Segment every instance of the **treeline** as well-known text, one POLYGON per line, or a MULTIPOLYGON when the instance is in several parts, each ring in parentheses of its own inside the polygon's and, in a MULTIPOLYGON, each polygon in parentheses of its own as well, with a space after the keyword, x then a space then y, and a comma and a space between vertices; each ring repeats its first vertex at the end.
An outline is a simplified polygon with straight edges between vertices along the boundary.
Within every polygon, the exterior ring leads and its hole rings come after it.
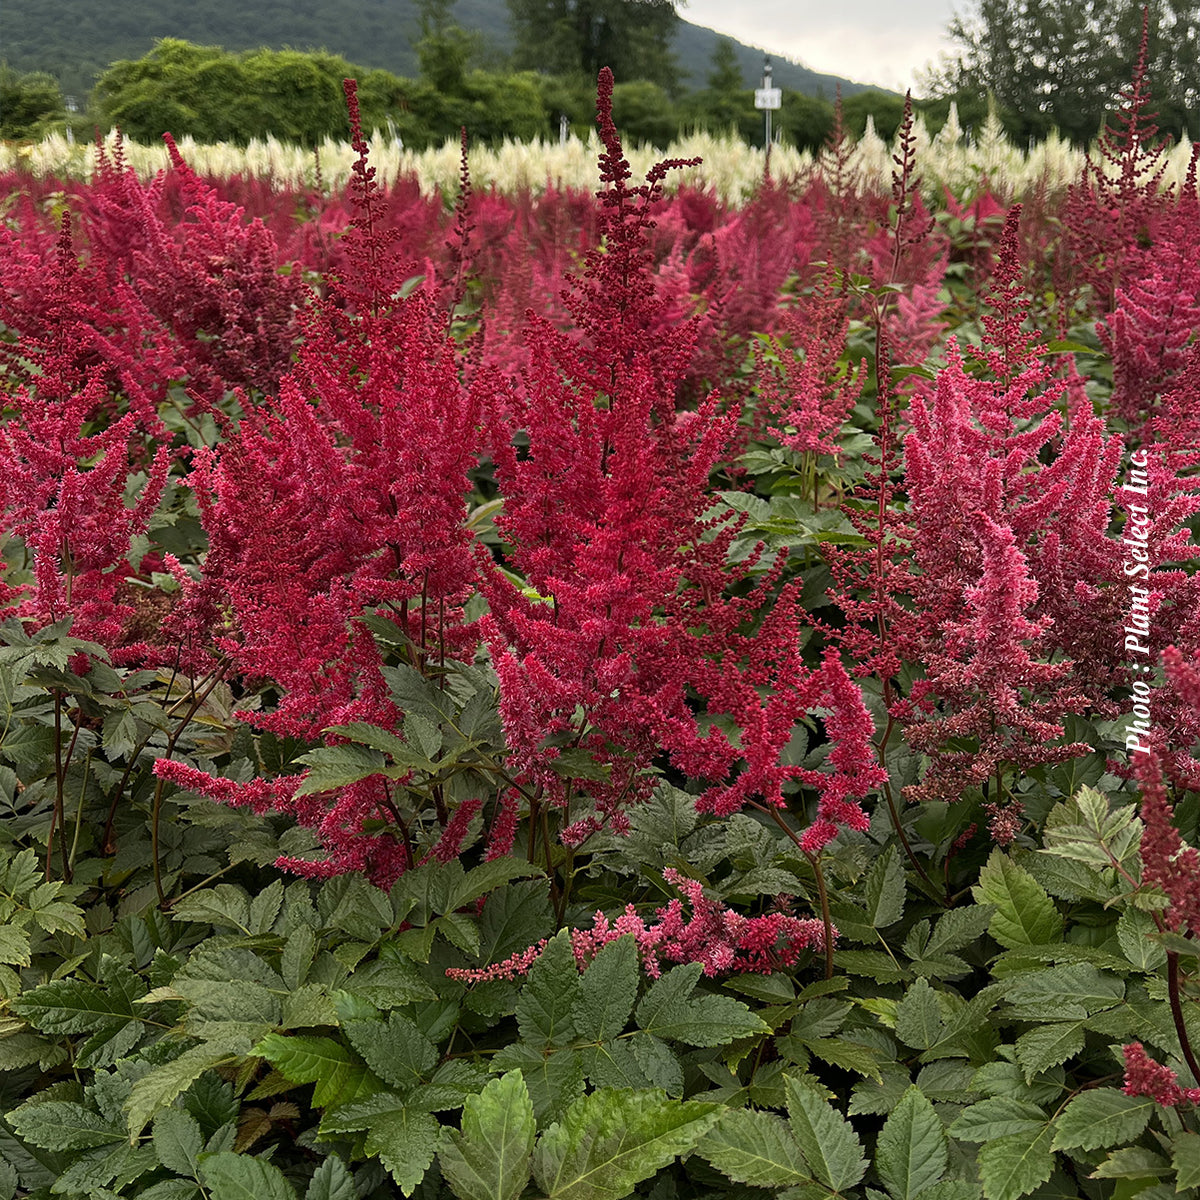
MULTIPOLYGON (((363 69, 332 53, 261 49, 238 53, 166 38, 141 59, 115 62, 98 80, 85 112, 70 114, 52 76, 0 70, 0 137, 35 138, 70 123, 80 138, 116 126, 135 141, 154 142, 166 131, 201 141, 243 143, 270 135, 308 145, 346 136, 342 79, 357 78, 364 124, 400 139, 406 147, 423 148, 457 136, 464 125, 476 144, 558 137, 565 117, 569 130, 584 136, 593 124, 595 86, 578 73, 560 75, 472 68, 471 42, 453 28, 436 30, 418 44, 419 76, 408 79, 380 69, 363 69)), ((613 99, 615 119, 627 138, 663 146, 688 129, 732 130, 748 142, 763 141, 763 117, 754 107, 753 91, 744 87, 732 44, 720 42, 704 88, 689 92, 641 79, 617 83, 613 99)), ((782 138, 802 148, 819 148, 833 127, 834 107, 830 101, 786 90, 774 123, 782 138)), ((900 96, 868 90, 846 99, 843 118, 851 133, 862 133, 869 116, 884 137, 892 135, 903 113, 900 96)))

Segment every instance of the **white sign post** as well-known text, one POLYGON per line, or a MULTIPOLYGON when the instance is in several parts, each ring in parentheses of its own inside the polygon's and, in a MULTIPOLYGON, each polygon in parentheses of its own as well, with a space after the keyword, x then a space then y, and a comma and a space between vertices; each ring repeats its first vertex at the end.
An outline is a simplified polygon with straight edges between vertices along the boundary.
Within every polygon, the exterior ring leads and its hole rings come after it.
POLYGON ((769 58, 764 60, 764 66, 762 86, 755 91, 755 109, 763 110, 765 119, 765 145, 769 148, 772 138, 772 129, 771 112, 781 108, 782 93, 780 89, 772 86, 772 70, 769 58))

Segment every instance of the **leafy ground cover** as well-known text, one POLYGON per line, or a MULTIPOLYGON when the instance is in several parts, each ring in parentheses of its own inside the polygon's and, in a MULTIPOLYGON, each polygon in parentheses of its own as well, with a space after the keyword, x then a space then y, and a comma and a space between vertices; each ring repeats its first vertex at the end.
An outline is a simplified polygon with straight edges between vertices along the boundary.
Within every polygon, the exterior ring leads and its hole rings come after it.
POLYGON ((348 89, 357 158, 347 193, 319 201, 247 188, 239 205, 182 160, 147 184, 112 156, 89 187, 26 188, 1 228, 3 601, 0 754, 0 1197, 301 1198, 861 1200, 1174 1197, 1200 1188, 1197 968, 1200 679, 1195 529, 1200 362, 1200 207, 1194 165, 1182 187, 1165 187, 1140 72, 1098 162, 1061 198, 933 203, 917 180, 912 125, 902 130, 890 193, 867 189, 836 135, 821 171, 729 208, 705 191, 662 192, 670 161, 635 183, 611 119, 611 80, 599 85, 600 192, 510 199, 461 187, 452 212, 375 179, 348 89))

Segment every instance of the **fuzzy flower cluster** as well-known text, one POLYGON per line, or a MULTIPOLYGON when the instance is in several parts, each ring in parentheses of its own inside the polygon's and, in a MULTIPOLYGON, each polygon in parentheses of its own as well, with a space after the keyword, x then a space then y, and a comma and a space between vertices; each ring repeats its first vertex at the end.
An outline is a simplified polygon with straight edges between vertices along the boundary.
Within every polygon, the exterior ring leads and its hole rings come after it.
MULTIPOLYGON (((570 935, 577 966, 583 971, 605 945, 629 934, 635 938, 645 972, 652 980, 660 977, 665 965, 700 962, 707 977, 735 974, 767 974, 793 966, 805 950, 824 950, 825 927, 819 919, 794 917, 783 910, 787 897, 776 898, 781 910, 754 917, 745 916, 705 896, 702 884, 669 867, 662 876, 683 895, 655 911, 655 920, 648 923, 631 904, 614 920, 597 911, 590 929, 572 929, 570 935)), ((475 984, 499 979, 512 980, 528 972, 545 947, 545 940, 500 962, 481 969, 447 969, 448 978, 475 984)))
POLYGON ((1125 1069, 1123 1092, 1130 1096, 1144 1096, 1165 1107, 1175 1107, 1181 1104, 1200 1104, 1200 1087, 1182 1088, 1174 1071, 1150 1058, 1139 1041, 1123 1046, 1125 1069))
POLYGON ((1187 935, 1200 933, 1200 851, 1184 844, 1173 823, 1173 811, 1167 798, 1157 755, 1149 753, 1137 755, 1136 768, 1143 790, 1140 812, 1144 827, 1139 849, 1142 865, 1141 881, 1162 888, 1170 902, 1164 918, 1174 931, 1187 935))

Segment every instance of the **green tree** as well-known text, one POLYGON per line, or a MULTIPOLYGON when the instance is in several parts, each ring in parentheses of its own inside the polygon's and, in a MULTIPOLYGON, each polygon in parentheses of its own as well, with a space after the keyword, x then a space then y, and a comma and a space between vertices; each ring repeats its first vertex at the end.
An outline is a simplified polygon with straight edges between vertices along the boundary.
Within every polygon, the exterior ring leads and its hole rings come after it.
POLYGON ((661 149, 666 147, 679 133, 679 120, 669 96, 663 88, 652 82, 642 80, 615 84, 613 92, 613 119, 626 144, 649 143, 661 149))
POLYGON ((679 19, 673 0, 508 0, 511 30, 516 47, 515 66, 554 74, 583 77, 594 81, 602 67, 609 66, 617 83, 639 79, 651 79, 672 92, 677 88, 677 69, 669 46, 679 19))
MULTIPOLYGON (((1000 107, 1021 114, 1024 134, 1040 137, 1054 127, 1080 145, 1093 139, 1123 86, 1129 82, 1137 56, 1146 0, 975 0, 974 9, 952 19, 948 31, 958 45, 958 54, 925 78, 924 89, 934 97, 993 93, 1000 107)), ((1191 113, 1191 133, 1200 136, 1194 115, 1200 103, 1200 5, 1194 0, 1150 0, 1148 60, 1151 89, 1164 131, 1182 133, 1191 113)))
POLYGON ((51 76, 42 72, 19 73, 5 64, 0 64, 0 139, 27 139, 40 138, 48 125, 66 119, 64 100, 57 81, 51 76))
POLYGON ((740 136, 747 139, 752 138, 761 121, 753 106, 753 91, 745 87, 734 44, 730 39, 722 38, 716 44, 712 55, 706 88, 694 96, 691 108, 693 122, 714 131, 736 130, 740 136))
POLYGON ((798 148, 817 152, 824 146, 833 127, 834 119, 833 106, 823 99, 788 90, 783 95, 781 108, 776 117, 781 134, 798 148))
POLYGON ((843 101, 843 118, 846 129, 856 137, 861 136, 865 130, 867 117, 871 117, 876 131, 886 142, 892 140, 903 118, 904 99, 896 94, 870 89, 852 95, 843 101))
POLYGON ((450 15, 455 0, 418 0, 419 26, 419 37, 415 45, 421 77, 438 89, 453 95, 461 94, 467 69, 477 47, 478 39, 452 20, 450 15))

